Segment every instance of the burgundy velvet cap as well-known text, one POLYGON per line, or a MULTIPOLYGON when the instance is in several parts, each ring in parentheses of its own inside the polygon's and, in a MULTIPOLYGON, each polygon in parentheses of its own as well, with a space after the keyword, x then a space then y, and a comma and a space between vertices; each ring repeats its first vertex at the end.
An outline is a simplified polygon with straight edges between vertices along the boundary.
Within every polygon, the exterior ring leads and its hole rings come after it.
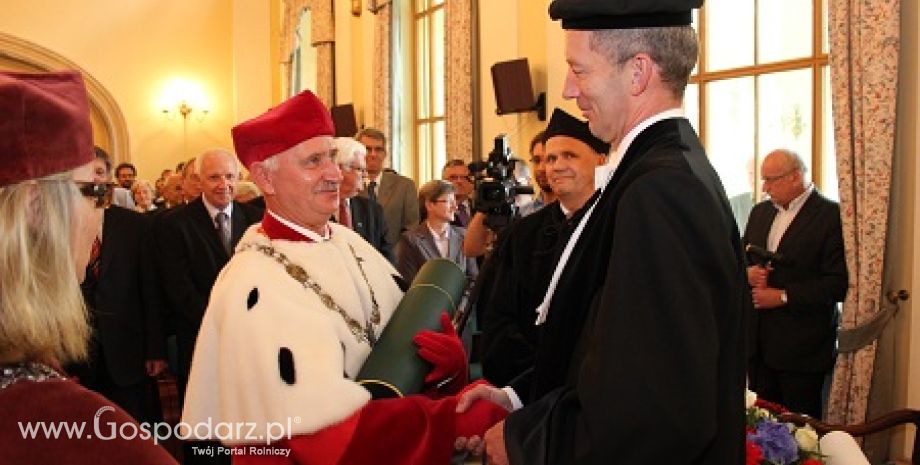
POLYGON ((235 149, 239 160, 248 170, 253 163, 263 161, 300 143, 317 136, 334 136, 335 131, 332 119, 327 108, 311 91, 305 90, 261 115, 235 126, 231 131, 235 149))
POLYGON ((94 150, 88 100, 82 77, 78 72, 72 71, 45 73, 24 73, 0 71, 0 187, 27 180, 36 179, 75 168, 90 162, 94 157, 94 150))

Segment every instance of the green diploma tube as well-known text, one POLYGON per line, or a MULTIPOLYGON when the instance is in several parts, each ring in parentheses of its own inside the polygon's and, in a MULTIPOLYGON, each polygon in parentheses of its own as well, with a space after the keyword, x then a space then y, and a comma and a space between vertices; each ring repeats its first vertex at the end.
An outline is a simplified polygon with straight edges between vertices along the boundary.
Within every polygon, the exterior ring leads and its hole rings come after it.
POLYGON ((368 390, 374 399, 400 397, 421 392, 425 377, 432 366, 417 355, 417 347, 412 340, 419 331, 427 329, 441 331, 440 314, 445 311, 452 316, 456 311, 463 293, 466 281, 465 275, 456 264, 447 259, 434 259, 426 262, 421 268, 399 304, 358 375, 356 380, 368 390))

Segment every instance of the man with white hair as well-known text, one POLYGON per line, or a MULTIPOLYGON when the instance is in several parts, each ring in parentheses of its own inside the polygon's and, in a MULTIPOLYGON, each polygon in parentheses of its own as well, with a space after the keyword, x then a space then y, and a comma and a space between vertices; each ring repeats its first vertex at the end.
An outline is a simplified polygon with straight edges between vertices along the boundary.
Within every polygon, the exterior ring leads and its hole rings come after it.
POLYGON ((393 264, 394 258, 391 244, 387 240, 387 226, 381 205, 374 200, 357 195, 361 192, 366 171, 366 149, 364 145, 354 139, 345 137, 337 137, 334 141, 337 152, 337 163, 342 173, 342 181, 340 185, 340 203, 338 212, 335 217, 337 222, 352 229, 373 246, 393 264))
POLYGON ((229 260, 235 246, 248 226, 258 221, 259 211, 233 200, 234 185, 239 175, 239 167, 233 154, 223 149, 212 149, 198 157, 193 168, 200 180, 201 195, 186 205, 160 217, 156 237, 159 249, 161 280, 168 314, 174 319, 177 339, 179 395, 183 397, 192 358, 192 352, 210 292, 219 272, 229 260))
MULTIPOLYGON (((370 400, 370 393, 354 380, 403 296, 393 277, 397 270, 356 232, 329 220, 339 207, 341 173, 336 163, 332 121, 327 109, 311 92, 305 91, 260 116, 234 127, 232 133, 238 156, 264 194, 266 209, 261 223, 248 229, 214 287, 196 347, 183 416, 197 439, 218 439, 251 455, 233 457, 237 463, 405 464, 448 463, 456 436, 480 433, 503 416, 504 409, 489 402, 479 402, 469 413, 455 414, 456 398, 449 395, 436 401, 416 394, 396 399, 370 400), (250 425, 254 428, 207 431, 199 425, 250 425)), ((437 389, 441 382, 458 377, 467 364, 460 340, 446 326, 444 332, 423 331, 415 336, 419 356, 433 364, 428 389, 437 389)))

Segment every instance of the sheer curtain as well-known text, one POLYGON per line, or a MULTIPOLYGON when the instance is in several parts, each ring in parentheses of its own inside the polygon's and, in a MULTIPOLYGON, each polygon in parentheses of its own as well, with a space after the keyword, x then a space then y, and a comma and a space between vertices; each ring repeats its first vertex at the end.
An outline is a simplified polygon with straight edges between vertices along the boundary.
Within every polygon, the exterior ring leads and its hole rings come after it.
POLYGON ((311 31, 312 40, 310 44, 300 44, 301 47, 312 46, 316 48, 317 55, 316 78, 316 89, 310 89, 328 106, 334 103, 334 55, 333 51, 334 37, 334 16, 332 0, 282 0, 283 15, 281 35, 281 56, 287 60, 284 64, 283 75, 292 76, 288 81, 285 95, 291 95, 294 84, 293 54, 297 45, 296 30, 302 14, 306 8, 312 12, 311 31))

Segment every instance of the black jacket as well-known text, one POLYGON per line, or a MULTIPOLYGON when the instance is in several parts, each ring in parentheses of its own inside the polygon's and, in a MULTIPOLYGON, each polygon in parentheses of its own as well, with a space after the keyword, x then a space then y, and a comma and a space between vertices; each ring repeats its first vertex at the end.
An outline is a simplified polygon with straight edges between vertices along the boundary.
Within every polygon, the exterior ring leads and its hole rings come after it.
POLYGON ((159 289, 156 280, 156 269, 153 238, 151 231, 152 216, 115 206, 105 210, 97 279, 89 269, 81 288, 90 311, 95 343, 104 355, 107 372, 116 385, 127 386, 139 383, 146 379, 145 360, 166 359, 165 339, 159 289))
POLYGON ((511 464, 694 464, 719 465, 744 463, 745 320, 751 309, 739 235, 719 180, 687 119, 661 120, 640 133, 628 149, 611 182, 598 201, 562 275, 548 314, 532 377, 532 390, 525 407, 507 416, 504 433, 511 464))
MULTIPOLYGON (((818 373, 828 371, 833 365, 837 325, 837 303, 846 297, 848 283, 839 206, 815 191, 808 197, 782 237, 776 252, 784 257, 784 262, 774 264, 768 280, 768 286, 786 290, 788 304, 782 307, 755 312, 751 327, 752 355, 774 370, 818 373)), ((744 236, 744 243, 766 247, 767 238, 777 211, 771 201, 765 201, 756 205, 751 213, 744 236)))
POLYGON ((482 330, 481 343, 481 358, 484 378, 494 385, 503 386, 532 366, 539 338, 535 310, 544 297, 560 254, 581 215, 577 213, 572 221, 568 222, 557 201, 531 214, 515 221, 501 232, 495 250, 488 259, 495 268, 494 273, 487 283, 480 283, 489 290, 476 302, 482 330))
MULTIPOLYGON (((198 330, 214 283, 218 274, 230 258, 221 243, 218 231, 203 202, 200 197, 190 203, 166 212, 157 217, 156 233, 160 276, 167 310, 174 322, 177 339, 180 377, 187 375, 198 330)), ((231 217, 231 242, 234 248, 249 226, 261 220, 261 212, 249 205, 233 202, 231 217)))
POLYGON ((365 197, 359 196, 354 196, 349 201, 352 223, 352 229, 360 235, 383 255, 392 263, 396 263, 393 252, 393 244, 389 243, 387 238, 388 232, 387 225, 383 215, 383 210, 380 204, 365 197))

